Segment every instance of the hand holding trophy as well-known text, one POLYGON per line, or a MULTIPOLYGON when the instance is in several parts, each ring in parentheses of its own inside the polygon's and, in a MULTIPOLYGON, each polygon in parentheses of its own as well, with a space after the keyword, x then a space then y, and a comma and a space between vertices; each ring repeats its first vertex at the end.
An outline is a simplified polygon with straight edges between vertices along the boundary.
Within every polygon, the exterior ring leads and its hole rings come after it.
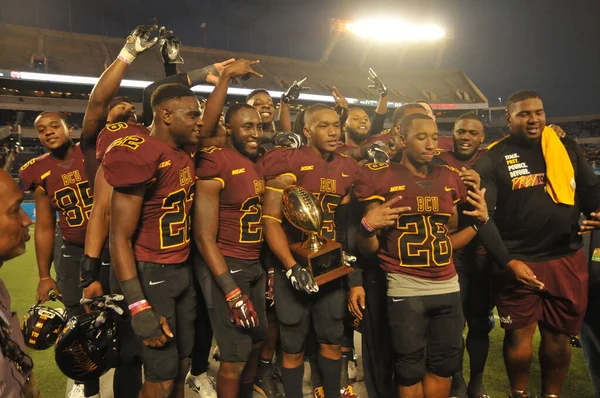
POLYGON ((324 236, 319 236, 323 219, 320 204, 314 196, 304 188, 297 186, 291 186, 284 189, 282 200, 282 209, 285 216, 293 226, 308 234, 308 240, 290 245, 290 249, 298 264, 308 270, 319 286, 352 272, 353 268, 344 259, 341 244, 324 236))

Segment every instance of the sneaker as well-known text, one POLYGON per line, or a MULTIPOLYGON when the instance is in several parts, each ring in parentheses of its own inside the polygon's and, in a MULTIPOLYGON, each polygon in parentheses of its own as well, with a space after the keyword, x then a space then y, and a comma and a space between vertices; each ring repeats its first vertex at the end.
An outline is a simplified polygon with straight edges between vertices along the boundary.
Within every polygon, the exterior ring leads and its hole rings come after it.
POLYGON ((84 385, 82 384, 74 384, 71 390, 68 395, 68 398, 85 398, 84 391, 84 385))
POLYGON ((280 396, 279 392, 274 382, 272 373, 265 373, 261 378, 256 380, 253 389, 262 396, 268 398, 279 398, 280 396))
POLYGON ((348 363, 348 377, 350 382, 355 382, 357 378, 357 364, 354 360, 350 360, 348 363))
POLYGON ((214 378, 213 378, 206 373, 196 376, 192 375, 189 371, 185 379, 185 383, 195 392, 199 394, 203 398, 217 398, 217 394, 215 389, 216 385, 214 378))
POLYGON ((343 387, 340 391, 340 398, 359 398, 359 396, 354 393, 353 386, 351 385, 350 385, 343 387))
POLYGON ((313 390, 313 398, 325 398, 324 390, 322 386, 319 386, 313 390))

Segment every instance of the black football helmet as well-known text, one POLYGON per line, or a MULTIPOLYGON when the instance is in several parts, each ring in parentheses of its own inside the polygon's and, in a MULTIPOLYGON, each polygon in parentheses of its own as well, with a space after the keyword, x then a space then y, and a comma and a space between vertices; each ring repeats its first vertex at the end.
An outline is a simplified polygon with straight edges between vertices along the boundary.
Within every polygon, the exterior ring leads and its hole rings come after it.
MULTIPOLYGON (((21 328, 26 346, 32 349, 39 350, 44 350, 49 348, 54 345, 59 335, 66 324, 66 314, 64 309, 60 308, 57 309, 42 305, 38 302, 28 310, 21 323, 21 328)), ((57 294, 51 293, 49 298, 54 301, 58 299, 57 294)))
MULTIPOLYGON (((103 304, 101 309, 96 305, 90 305, 93 313, 85 313, 71 318, 58 338, 55 348, 55 360, 60 370, 68 377, 76 381, 81 382, 97 379, 111 368, 116 366, 118 361, 118 350, 116 330, 116 315, 109 305, 103 304)), ((109 296, 103 296, 97 300, 109 301, 109 296)))

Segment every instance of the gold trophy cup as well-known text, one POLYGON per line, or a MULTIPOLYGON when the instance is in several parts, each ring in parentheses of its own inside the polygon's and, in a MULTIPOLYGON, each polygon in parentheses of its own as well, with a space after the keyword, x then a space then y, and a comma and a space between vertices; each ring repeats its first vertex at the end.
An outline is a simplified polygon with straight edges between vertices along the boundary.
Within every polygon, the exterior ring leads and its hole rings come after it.
POLYGON ((291 186, 284 189, 282 200, 282 209, 285 216, 292 225, 309 235, 307 240, 290 245, 290 249, 297 263, 309 270, 318 286, 324 284, 352 272, 353 268, 345 263, 341 244, 324 236, 319 235, 323 219, 321 207, 315 196, 302 187, 296 186, 291 186))

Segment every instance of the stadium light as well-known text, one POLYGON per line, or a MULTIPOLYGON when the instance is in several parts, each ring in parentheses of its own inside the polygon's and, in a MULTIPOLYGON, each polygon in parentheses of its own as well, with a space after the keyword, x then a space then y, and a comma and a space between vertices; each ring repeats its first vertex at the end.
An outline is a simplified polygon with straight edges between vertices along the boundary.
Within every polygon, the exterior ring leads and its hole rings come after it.
POLYGON ((426 41, 435 41, 443 39, 447 34, 440 26, 433 24, 425 24, 421 25, 409 23, 401 20, 388 18, 377 18, 375 19, 368 19, 346 22, 344 26, 347 31, 361 38, 382 42, 391 43, 426 41))
MULTIPOLYGON (((19 80, 34 81, 85 85, 94 86, 97 82, 99 78, 95 77, 91 77, 68 75, 52 74, 18 71, 1 71, 0 78, 10 78, 19 80)), ((332 103, 336 102, 331 95, 321 95, 317 94, 301 93, 299 99, 307 101, 332 103)), ((153 82, 139 80, 123 79, 121 83, 121 87, 143 89, 153 82)), ((229 87, 227 91, 227 95, 246 96, 254 89, 229 87)), ((376 106, 378 102, 373 100, 350 98, 346 98, 349 104, 372 106, 376 106)), ((198 85, 191 88, 195 92, 209 94, 214 90, 214 86, 210 85, 198 85)), ((283 91, 268 90, 269 94, 274 98, 281 98, 283 91)), ((396 102, 388 102, 388 107, 398 107, 403 104, 396 102)))

